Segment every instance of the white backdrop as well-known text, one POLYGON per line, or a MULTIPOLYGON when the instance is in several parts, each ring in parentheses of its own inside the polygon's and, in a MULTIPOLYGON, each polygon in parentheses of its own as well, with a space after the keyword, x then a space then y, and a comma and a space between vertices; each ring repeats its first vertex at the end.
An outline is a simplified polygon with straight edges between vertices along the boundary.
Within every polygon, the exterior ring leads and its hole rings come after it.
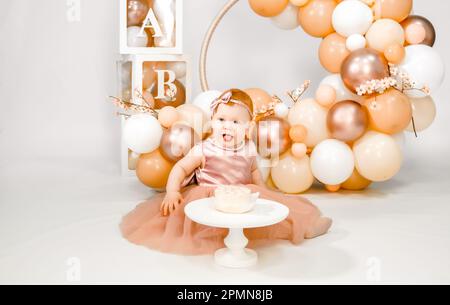
MULTIPOLYGON (((79 21, 67 17, 71 6, 78 0, 1 0, 0 5, 0 164, 15 162, 30 158, 81 158, 95 164, 102 164, 99 170, 119 174, 119 119, 113 115, 114 109, 107 101, 107 96, 116 93, 116 72, 115 61, 118 56, 118 0, 80 0, 81 8, 79 21)), ((221 90, 231 87, 261 87, 272 93, 282 94, 307 79, 313 80, 311 95, 320 80, 326 73, 319 63, 317 53, 319 41, 304 34, 300 28, 291 32, 285 32, 273 27, 269 21, 255 15, 250 9, 246 0, 242 0, 225 19, 213 40, 208 63, 210 87, 221 90)), ((440 91, 434 94, 438 110, 438 116, 434 125, 417 139, 408 136, 407 165, 418 167, 417 163, 429 160, 437 160, 446 164, 450 147, 448 139, 450 104, 447 97, 450 90, 450 83, 447 78, 440 91)), ((184 52, 194 60, 194 95, 200 91, 197 68, 201 42, 209 24, 226 0, 185 0, 184 52)), ((446 66, 449 67, 450 39, 448 32, 450 1, 428 0, 415 0, 415 13, 425 16, 433 22, 438 32, 438 39, 435 46, 445 58, 446 66)))

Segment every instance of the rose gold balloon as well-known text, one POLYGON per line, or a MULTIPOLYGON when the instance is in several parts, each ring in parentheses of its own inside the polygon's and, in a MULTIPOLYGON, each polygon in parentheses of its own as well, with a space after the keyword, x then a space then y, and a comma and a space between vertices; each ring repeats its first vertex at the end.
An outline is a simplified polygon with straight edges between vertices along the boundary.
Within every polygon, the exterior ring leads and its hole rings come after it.
POLYGON ((127 9, 128 9, 127 14, 127 21, 128 27, 131 26, 140 26, 144 20, 148 12, 149 8, 148 4, 146 1, 140 0, 128 0, 127 9))
POLYGON ((338 73, 344 60, 350 53, 346 46, 346 40, 347 39, 336 33, 332 33, 322 40, 319 50, 319 58, 322 65, 327 70, 332 73, 338 73))
POLYGON ((412 107, 408 97, 397 89, 390 89, 382 94, 369 99, 363 105, 368 109, 370 121, 370 127, 377 131, 388 134, 395 134, 405 130, 412 120, 412 107))
POLYGON ((189 126, 182 124, 176 124, 169 129, 164 131, 161 141, 160 149, 162 154, 165 158, 171 162, 176 162, 183 158, 190 150, 190 149, 200 141, 200 139, 196 132, 189 126))
MULTIPOLYGON (((173 99, 166 95, 166 98, 160 99, 156 98, 157 96, 157 91, 158 89, 156 85, 152 88, 152 93, 155 98, 155 109, 160 109, 167 106, 177 107, 185 103, 186 101, 186 91, 184 86, 180 81, 176 80, 175 79, 174 84, 176 86, 177 90, 175 97, 173 97, 173 99)), ((165 90, 169 89, 169 85, 165 85, 165 90)))
POLYGON ((372 49, 366 48, 364 49, 360 49, 353 52, 344 60, 341 70, 341 76, 346 87, 356 94, 357 88, 367 82, 367 81, 383 79, 390 76, 388 64, 383 55, 372 49))
POLYGON ((316 37, 324 37, 334 32, 332 24, 332 18, 333 12, 337 5, 336 1, 332 0, 310 0, 306 5, 300 7, 298 16, 300 24, 304 31, 310 35, 316 37))
POLYGON ((373 8, 375 15, 376 19, 385 18, 392 19, 398 22, 402 21, 409 16, 413 6, 413 0, 376 0, 373 8))
POLYGON ((332 137, 343 142, 353 142, 363 136, 368 127, 369 122, 367 113, 361 105, 354 101, 346 100, 348 101, 343 101, 336 104, 329 110, 327 118, 327 125, 332 137))
POLYGON ((166 186, 171 169, 172 171, 173 164, 164 158, 161 153, 159 149, 158 149, 153 152, 146 154, 141 155, 137 163, 136 170, 136 174, 140 181, 145 185, 152 188, 157 189, 162 189, 166 186))
POLYGON ((436 32, 434 27, 432 23, 427 19, 421 16, 413 15, 411 15, 401 23, 402 27, 407 31, 407 28, 412 24, 416 24, 421 25, 425 30, 425 34, 426 32, 425 39, 420 43, 433 47, 436 39, 436 32))
POLYGON ((290 126, 288 122, 280 118, 276 117, 269 117, 261 120, 257 123, 255 128, 252 134, 253 141, 257 144, 259 154, 264 158, 272 158, 277 157, 289 150, 291 144, 291 140, 289 136, 290 126))
POLYGON ((403 60, 405 57, 406 53, 405 49, 402 45, 398 44, 394 44, 390 46, 384 51, 385 58, 391 63, 396 64, 400 64, 403 60))
POLYGON ((254 12, 261 16, 266 17, 273 17, 278 15, 284 11, 284 10, 287 6, 289 2, 289 0, 249 0, 250 7, 251 7, 254 12))

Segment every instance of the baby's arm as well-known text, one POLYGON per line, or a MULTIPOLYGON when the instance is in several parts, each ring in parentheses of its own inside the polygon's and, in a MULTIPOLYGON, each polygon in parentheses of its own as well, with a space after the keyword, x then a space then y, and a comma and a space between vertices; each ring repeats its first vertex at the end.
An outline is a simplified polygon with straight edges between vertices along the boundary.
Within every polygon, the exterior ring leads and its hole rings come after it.
POLYGON ((203 154, 201 154, 201 150, 198 145, 192 149, 185 157, 175 164, 169 176, 167 185, 166 190, 166 195, 161 205, 160 209, 163 213, 164 217, 172 212, 184 201, 180 192, 182 183, 196 168, 200 167, 203 162, 203 154))

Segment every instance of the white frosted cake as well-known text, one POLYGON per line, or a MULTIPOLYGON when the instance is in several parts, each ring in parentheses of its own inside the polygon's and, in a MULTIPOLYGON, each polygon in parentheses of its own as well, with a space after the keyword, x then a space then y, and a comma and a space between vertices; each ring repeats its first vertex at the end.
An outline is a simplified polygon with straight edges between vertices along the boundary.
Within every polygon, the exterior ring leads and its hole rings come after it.
POLYGON ((214 195, 214 206, 217 210, 225 213, 234 214, 240 214, 248 212, 253 209, 256 200, 259 195, 259 193, 252 194, 250 189, 244 187, 238 186, 234 186, 224 185, 216 188, 214 195))

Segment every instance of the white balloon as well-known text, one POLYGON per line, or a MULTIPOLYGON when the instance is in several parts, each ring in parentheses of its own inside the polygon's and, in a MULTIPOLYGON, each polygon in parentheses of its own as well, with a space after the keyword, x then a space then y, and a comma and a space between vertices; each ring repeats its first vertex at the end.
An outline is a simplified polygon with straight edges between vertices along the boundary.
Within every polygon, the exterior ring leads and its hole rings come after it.
POLYGON ((163 134, 163 130, 160 124, 156 118, 151 115, 147 114, 138 114, 132 116, 126 120, 125 125, 123 131, 123 140, 129 149, 134 152, 138 154, 142 154, 149 153, 155 150, 160 146, 160 142, 163 134))
POLYGON ((314 147, 324 140, 330 138, 330 134, 327 125, 327 117, 328 109, 324 108, 313 99, 305 99, 296 103, 291 109, 289 113, 288 120, 291 126, 299 125, 303 125, 307 130, 307 134, 306 138, 304 142, 308 147, 312 148, 314 147))
POLYGON ((353 153, 350 147, 343 142, 334 139, 330 139, 322 142, 314 149, 311 155, 311 168, 314 176, 321 182, 327 185, 338 185, 344 182, 351 177, 355 166, 353 153))
MULTIPOLYGON (((406 52, 405 58, 399 66, 399 70, 407 73, 411 80, 415 82, 417 87, 420 88, 424 86, 428 86, 432 93, 439 89, 445 77, 445 68, 443 60, 439 53, 432 48, 426 45, 411 45, 405 48, 406 52)), ((404 92, 411 97, 424 97, 426 94, 417 90, 408 90, 404 92)))
POLYGON ((131 62, 126 62, 122 64, 121 63, 120 71, 120 75, 122 86, 122 88, 131 88, 131 76, 132 66, 131 62))
POLYGON ((401 132, 393 135, 392 136, 398 145, 403 155, 406 151, 406 137, 405 132, 401 132))
POLYGON ((166 66, 167 66, 167 69, 174 72, 176 76, 177 79, 181 79, 185 77, 186 75, 186 63, 184 62, 168 62, 166 66))
POLYGON ((366 47, 367 42, 365 37, 363 35, 359 34, 354 34, 350 36, 349 36, 346 41, 346 46, 348 50, 352 52, 366 47))
POLYGON ((283 103, 278 103, 275 107, 274 109, 275 115, 276 116, 280 118, 285 118, 287 117, 289 113, 289 109, 287 105, 283 103))
POLYGON ((362 97, 359 96, 350 92, 344 84, 340 75, 341 74, 333 74, 324 78, 321 82, 319 86, 324 85, 328 85, 332 87, 336 90, 336 102, 338 102, 346 100, 351 100, 359 102, 362 101, 362 97))
POLYGON ((369 29, 372 24, 374 19, 372 10, 364 3, 358 0, 348 0, 340 3, 335 9, 333 13, 332 20, 333 26, 337 33, 345 37, 348 37, 354 34, 359 34, 364 35, 369 29))
POLYGON ((299 26, 298 17, 298 11, 299 11, 298 7, 293 5, 294 4, 289 3, 285 10, 280 14, 276 16, 271 18, 273 24, 277 26, 279 28, 285 30, 292 30, 298 27, 299 26))
POLYGON ((216 99, 219 98, 222 93, 221 91, 213 90, 209 90, 211 91, 206 91, 201 93, 194 99, 193 104, 198 107, 201 108, 206 115, 208 119, 211 118, 212 114, 210 107, 212 102, 216 99))
POLYGON ((146 47, 148 43, 148 37, 145 31, 144 30, 143 36, 139 36, 139 34, 141 30, 141 28, 136 26, 132 26, 127 28, 127 43, 128 47, 146 47))

